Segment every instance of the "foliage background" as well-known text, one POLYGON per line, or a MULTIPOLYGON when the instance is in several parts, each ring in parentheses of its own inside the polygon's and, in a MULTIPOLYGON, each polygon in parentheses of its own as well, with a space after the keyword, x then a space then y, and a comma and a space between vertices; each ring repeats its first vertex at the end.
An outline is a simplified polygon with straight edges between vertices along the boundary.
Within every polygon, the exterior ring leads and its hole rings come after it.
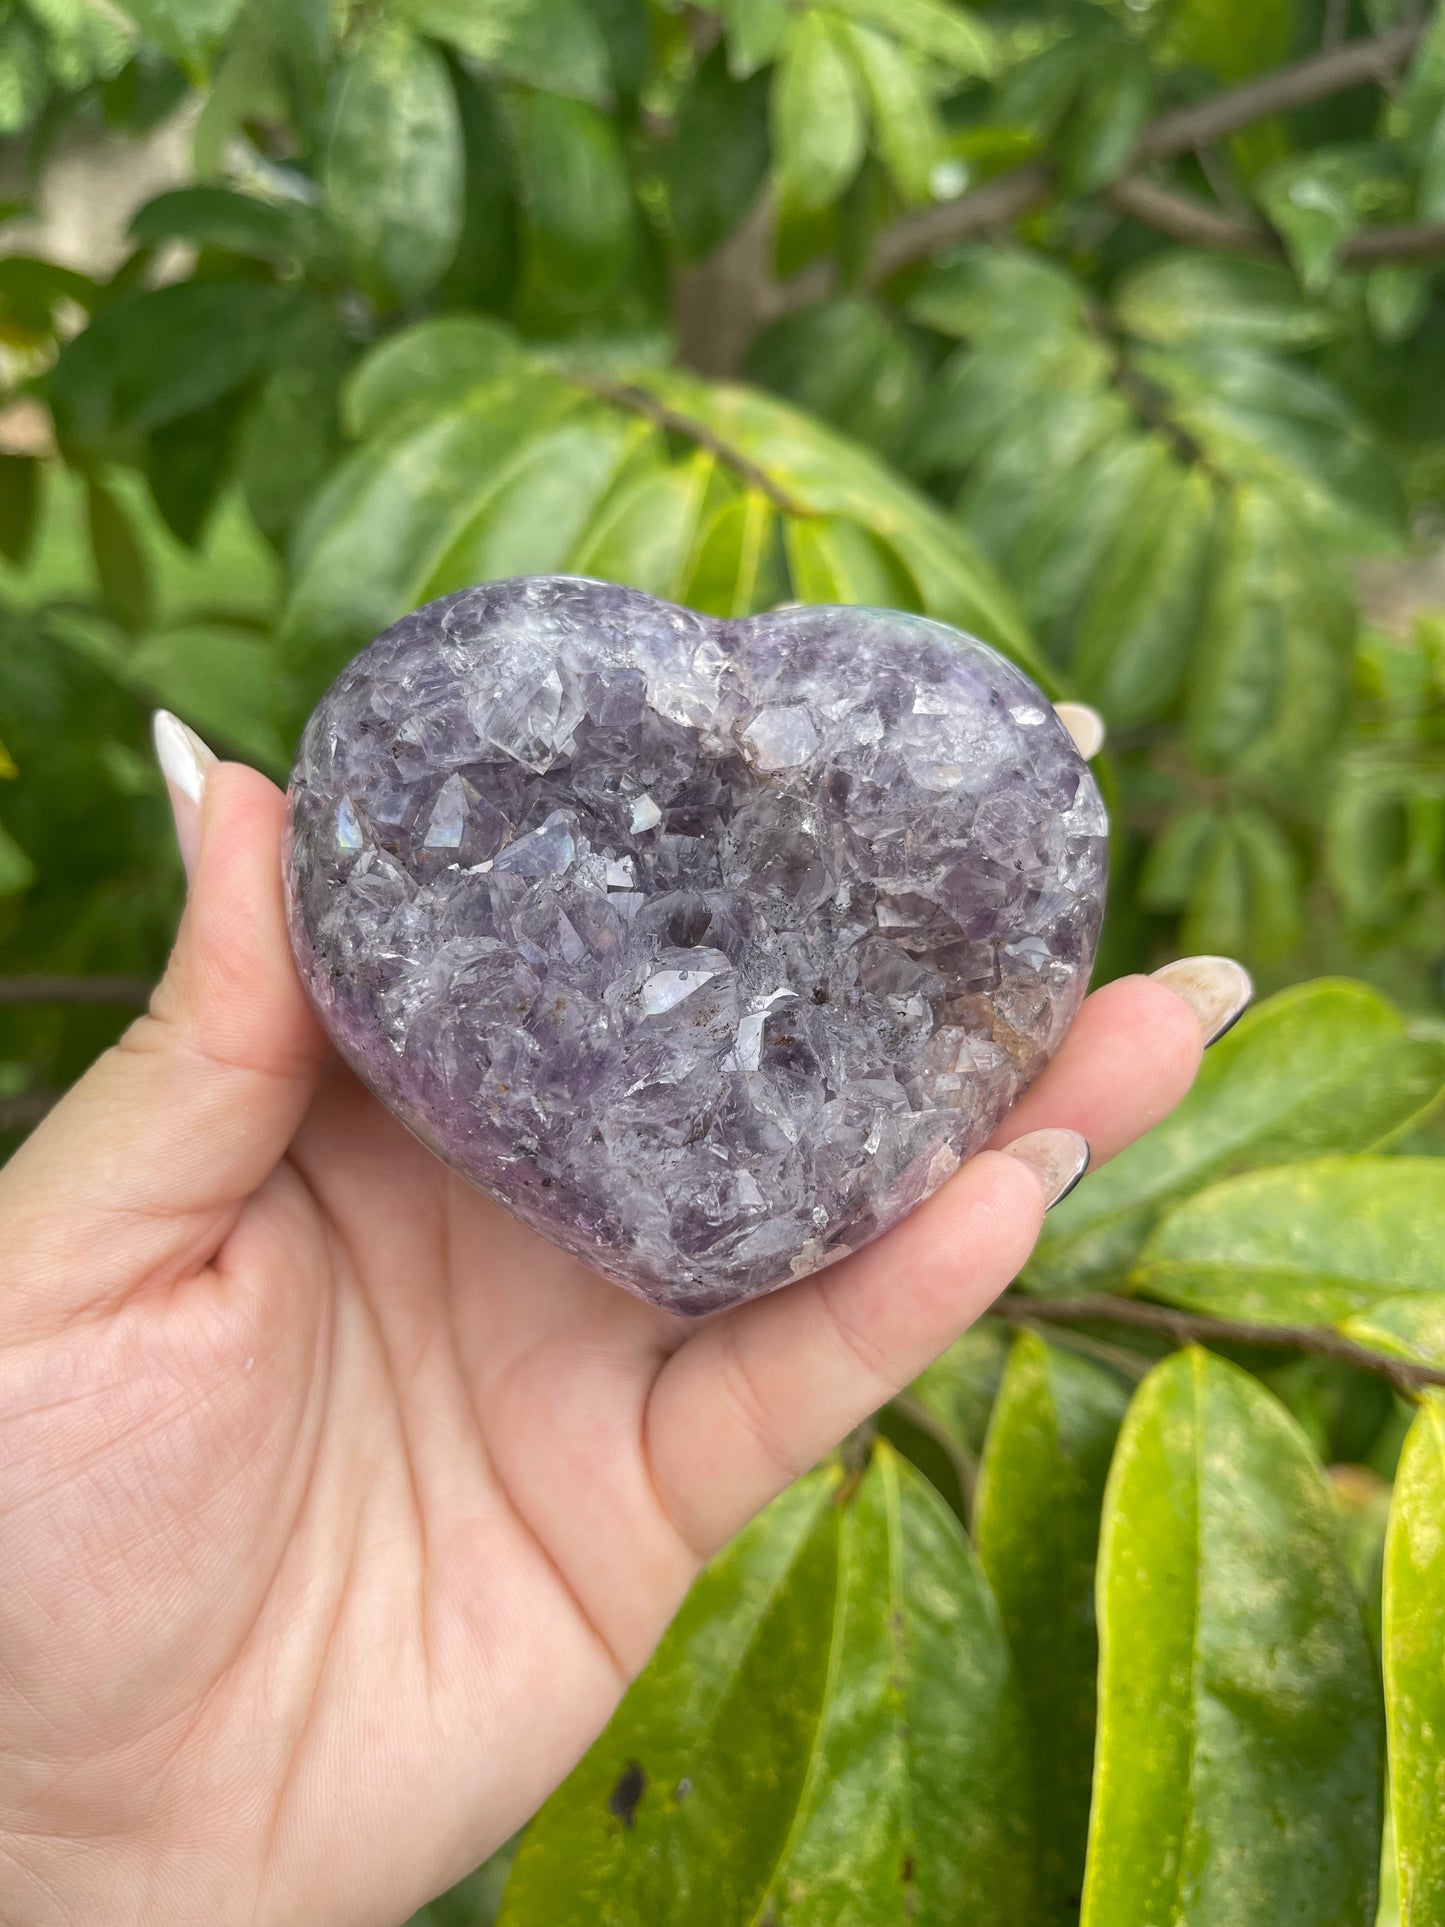
POLYGON ((1101 975, 1216 949, 1243 957, 1272 996, 1217 1050, 1186 1109, 1062 1208, 1019 1292, 884 1414, 879 1433, 799 1485, 712 1568, 615 1724, 522 1842, 420 1918, 433 1923, 1022 1921, 1445 1923, 1445 1553, 1444 1301, 1445 1189, 1432 1114, 1445 1082, 1445 615, 1431 612, 1445 480, 1445 16, 1391 0, 563 0, 0 0, 0 234, 16 235, 77 142, 120 155, 164 126, 186 132, 190 178, 138 208, 115 267, 7 247, 0 269, 0 1138, 11 1144, 113 1035, 162 963, 181 887, 145 721, 163 701, 227 751, 283 775, 299 723, 332 673, 375 630, 417 601, 486 576, 565 568, 619 579, 724 615, 798 598, 914 606, 976 631, 1108 719, 1116 872, 1101 975))

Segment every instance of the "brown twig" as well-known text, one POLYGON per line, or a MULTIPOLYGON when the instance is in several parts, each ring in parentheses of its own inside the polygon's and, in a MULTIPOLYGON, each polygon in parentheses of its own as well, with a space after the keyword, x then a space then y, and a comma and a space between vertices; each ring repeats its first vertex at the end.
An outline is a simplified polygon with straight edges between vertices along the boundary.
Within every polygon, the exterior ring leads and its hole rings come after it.
POLYGON ((568 379, 587 392, 618 407, 631 409, 666 431, 675 433, 715 456, 733 470, 743 482, 766 497, 785 514, 799 518, 809 517, 814 511, 792 495, 745 454, 697 420, 671 408, 640 386, 569 372, 568 379))
POLYGON ((1046 1298, 1010 1293, 996 1302, 992 1312, 1014 1324, 1106 1324, 1146 1331, 1172 1339, 1177 1344, 1202 1343, 1250 1345, 1327 1357, 1388 1380, 1401 1395, 1413 1396, 1424 1386, 1445 1386, 1445 1370, 1389 1355, 1359 1344, 1328 1327, 1272 1325, 1217 1318, 1147 1302, 1101 1294, 1067 1298, 1046 1298))
POLYGON ((1358 85, 1389 79, 1413 53, 1424 31, 1420 25, 1406 25, 1370 39, 1355 40, 1309 57, 1193 105, 1166 111, 1147 126, 1129 162, 1130 170, 1156 160, 1171 158, 1233 135, 1262 120, 1309 105, 1358 85))
MULTIPOLYGON (((1189 245, 1284 259, 1285 249, 1275 231, 1262 222, 1238 219, 1221 213, 1196 198, 1159 185, 1144 178, 1131 176, 1115 182, 1108 195, 1118 210, 1189 245)), ((1445 252, 1445 222, 1388 224, 1365 229, 1345 239, 1339 251, 1340 262, 1354 266, 1422 258, 1445 252)))
POLYGON ((144 1008, 154 986, 148 978, 115 975, 25 975, 0 978, 0 1005, 85 1005, 144 1008))
MULTIPOLYGON (((1232 135, 1265 118, 1306 105, 1357 85, 1388 79, 1412 54, 1424 29, 1409 24, 1382 35, 1327 50, 1193 105, 1164 112, 1145 130, 1129 162, 1125 177, 1147 163, 1173 158, 1232 135)), ((948 245, 1015 221, 1045 205, 1057 186, 1057 173, 1048 161, 1037 160, 1009 170, 950 202, 905 216, 878 235, 862 277, 871 286, 948 245)), ((780 288, 772 309, 781 314, 810 304, 828 291, 817 268, 780 288)), ((1239 231, 1244 229, 1246 246, 1252 238, 1243 223, 1232 224, 1203 245, 1239 246, 1239 231)), ((1383 230, 1396 239, 1380 243, 1385 252, 1357 258, 1399 258, 1403 230, 1383 230)), ((1430 253, 1445 242, 1424 246, 1417 235, 1412 251, 1430 253)), ((1201 213, 1222 224, 1229 218, 1201 207, 1201 213)), ((1351 245, 1363 249, 1367 238, 1361 235, 1351 245)))

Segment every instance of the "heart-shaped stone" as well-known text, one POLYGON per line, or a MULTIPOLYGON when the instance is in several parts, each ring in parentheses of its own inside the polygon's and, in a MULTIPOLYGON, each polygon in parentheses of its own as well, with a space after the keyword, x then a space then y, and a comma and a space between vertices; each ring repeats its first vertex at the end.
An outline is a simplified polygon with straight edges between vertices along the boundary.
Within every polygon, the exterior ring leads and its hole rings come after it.
POLYGON ((308 990, 338 1050, 383 1102, 449 1163, 557 1244, 652 1301, 686 1313, 714 1310, 815 1270, 888 1229, 982 1144, 1061 1039, 1084 993, 1102 916, 1107 822, 1097 787, 1045 697, 1017 668, 979 641, 922 617, 855 608, 797 608, 728 623, 586 579, 538 577, 468 589, 409 615, 365 649, 337 679, 310 720, 292 779, 286 867, 292 940, 308 990))

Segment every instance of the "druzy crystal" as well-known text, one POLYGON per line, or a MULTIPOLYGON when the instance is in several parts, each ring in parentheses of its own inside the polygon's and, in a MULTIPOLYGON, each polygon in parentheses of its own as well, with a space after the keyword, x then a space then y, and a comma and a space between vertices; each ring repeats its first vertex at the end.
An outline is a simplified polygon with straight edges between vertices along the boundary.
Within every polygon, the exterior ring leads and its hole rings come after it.
POLYGON ((1107 821, 1096 785, 1045 697, 1020 671, 983 643, 922 617, 855 608, 793 608, 735 623, 709 619, 638 593, 571 577, 497 582, 436 601, 388 629, 343 671, 309 721, 292 780, 286 873, 293 944, 308 989, 338 1050, 376 1094, 449 1163, 554 1242, 655 1303, 695 1314, 746 1298, 842 1257, 895 1223, 982 1144, 1061 1039, 1084 993, 1102 915, 1107 821))

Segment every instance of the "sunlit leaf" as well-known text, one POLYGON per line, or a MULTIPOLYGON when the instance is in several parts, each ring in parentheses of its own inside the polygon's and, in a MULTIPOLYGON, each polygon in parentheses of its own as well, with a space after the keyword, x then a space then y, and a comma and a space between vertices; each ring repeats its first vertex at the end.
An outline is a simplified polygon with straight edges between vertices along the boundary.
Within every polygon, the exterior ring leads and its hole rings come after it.
POLYGON ((1157 1366, 1135 1396, 1119 1440, 1105 1501, 1099 1577, 1100 1643, 1099 1733, 1083 1912, 1084 1927, 1151 1921, 1272 1927, 1284 1918, 1323 1923, 1370 1919, 1374 1907, 1380 1827, 1381 1731, 1374 1668, 1319 1467, 1294 1422, 1255 1379, 1207 1353, 1188 1350, 1157 1366))
POLYGON ((360 282, 382 302, 404 302, 438 282, 455 253, 462 228, 464 152, 457 102, 440 53, 392 19, 370 29, 353 48, 337 79, 322 173, 326 205, 360 282))
POLYGON ((1433 1107, 1445 1089, 1445 1042, 1411 1036, 1400 1014, 1382 995, 1362 984, 1325 978, 1278 994, 1251 1012, 1208 1052, 1191 1093, 1172 1114, 1055 1208, 1025 1277, 1032 1289, 1071 1290, 1084 1281, 1123 1277, 1166 1205, 1232 1173, 1376 1147, 1398 1135, 1433 1107))
POLYGON ((1030 1730, 1032 1773, 1038 1816, 1039 1894, 1036 1919, 1062 1927, 1078 1918, 1088 1820, 1094 1739, 1097 1644, 1094 1616, 1094 1566, 1104 1486, 1116 1434, 1129 1399, 1126 1385, 1113 1372, 1024 1331, 1016 1340, 991 1416, 980 1472, 973 1532, 1016 1663, 1030 1730))
POLYGON ((819 1473, 784 1498, 711 1566, 601 1740, 527 1831, 505 1896, 503 1927, 630 1927, 635 1921, 704 1918, 720 1927, 909 1916, 944 1927, 984 1897, 1010 1918, 1027 1909, 1033 1874, 1024 1731, 1016 1683, 993 1601, 950 1513, 916 1472, 881 1443, 856 1490, 839 1491, 836 1475, 819 1473))
POLYGON ((805 214, 832 204, 852 180, 862 162, 866 146, 866 127, 861 86, 842 25, 820 9, 798 15, 778 68, 772 96, 773 136, 779 194, 787 205, 805 214))
POLYGON ((1203 1190, 1172 1208, 1151 1233, 1130 1276, 1130 1287, 1178 1305, 1223 1316, 1280 1324, 1332 1323, 1387 1299, 1420 1292, 1445 1300, 1439 1253, 1445 1246, 1445 1159, 1355 1156, 1324 1159, 1243 1174, 1203 1190))
POLYGON ((1430 1927, 1445 1915, 1445 1751, 1440 1738, 1445 1729, 1445 1672, 1440 1661, 1445 1638, 1445 1454, 1445 1401, 1438 1392, 1426 1395, 1406 1441, 1398 1469, 1386 1543, 1383 1621, 1385 1693, 1390 1745, 1390 1783, 1402 1927, 1430 1927))

